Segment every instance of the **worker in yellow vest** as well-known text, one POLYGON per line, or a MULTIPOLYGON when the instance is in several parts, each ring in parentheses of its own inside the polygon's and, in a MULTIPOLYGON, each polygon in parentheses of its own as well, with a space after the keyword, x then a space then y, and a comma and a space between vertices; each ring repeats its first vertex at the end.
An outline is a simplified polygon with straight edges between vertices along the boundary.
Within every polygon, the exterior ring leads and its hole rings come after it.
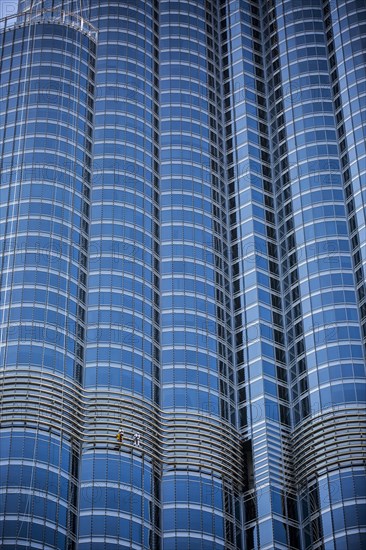
POLYGON ((123 440, 124 432, 122 428, 120 428, 117 433, 116 437, 117 441, 121 444, 123 443, 123 440))

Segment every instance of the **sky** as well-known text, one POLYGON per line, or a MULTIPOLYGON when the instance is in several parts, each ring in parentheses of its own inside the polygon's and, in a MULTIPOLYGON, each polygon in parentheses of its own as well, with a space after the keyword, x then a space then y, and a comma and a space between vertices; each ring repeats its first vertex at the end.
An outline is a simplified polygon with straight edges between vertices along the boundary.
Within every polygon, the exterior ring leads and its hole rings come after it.
POLYGON ((0 0, 0 19, 11 15, 15 13, 16 13, 17 9, 18 0, 0 0))

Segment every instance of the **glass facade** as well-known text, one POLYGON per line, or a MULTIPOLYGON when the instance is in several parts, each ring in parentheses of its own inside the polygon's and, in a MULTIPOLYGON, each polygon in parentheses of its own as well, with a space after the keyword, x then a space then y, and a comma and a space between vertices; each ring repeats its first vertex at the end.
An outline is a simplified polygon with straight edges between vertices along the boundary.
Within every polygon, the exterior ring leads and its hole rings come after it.
POLYGON ((94 101, 89 79, 95 63, 95 30, 87 23, 82 31, 79 16, 62 16, 55 12, 44 12, 31 24, 22 16, 15 27, 5 24, 1 34, 1 259, 1 357, 2 383, 0 461, 2 487, 1 494, 1 547, 5 549, 26 546, 34 548, 73 548, 76 541, 77 516, 78 466, 80 451, 81 389, 85 342, 86 284, 90 185, 92 123, 90 105, 94 101))
POLYGON ((19 0, 19 15, 2 20, 0 27, 1 316, 0 545, 6 550, 25 547, 45 549, 258 550, 357 550, 366 546, 365 422, 366 306, 366 237, 365 62, 366 8, 363 0, 96 0, 19 0))

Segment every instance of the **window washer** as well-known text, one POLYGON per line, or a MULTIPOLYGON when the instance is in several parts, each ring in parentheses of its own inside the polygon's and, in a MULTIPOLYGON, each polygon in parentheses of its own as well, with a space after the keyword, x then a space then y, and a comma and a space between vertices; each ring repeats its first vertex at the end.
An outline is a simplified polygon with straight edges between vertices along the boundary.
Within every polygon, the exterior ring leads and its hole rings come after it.
POLYGON ((140 435, 139 433, 135 433, 134 436, 133 442, 134 446, 140 447, 141 446, 140 443, 140 435))
POLYGON ((123 440, 124 432, 122 428, 120 428, 117 433, 116 437, 117 441, 121 444, 123 443, 123 440))

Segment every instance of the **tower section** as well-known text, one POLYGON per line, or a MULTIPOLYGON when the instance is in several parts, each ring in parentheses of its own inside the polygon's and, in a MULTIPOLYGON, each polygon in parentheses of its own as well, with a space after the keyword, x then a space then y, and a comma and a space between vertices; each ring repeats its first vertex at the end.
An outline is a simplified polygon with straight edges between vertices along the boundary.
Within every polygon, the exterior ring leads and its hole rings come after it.
POLYGON ((223 63, 223 100, 225 111, 225 126, 231 250, 233 326, 235 331, 235 361, 237 380, 238 420, 244 455, 244 508, 245 548, 283 548, 285 544, 294 548, 299 542, 298 520, 296 512, 296 493, 293 486, 291 458, 291 426, 280 271, 280 263, 273 178, 269 116, 267 105, 267 78, 263 41, 265 26, 261 4, 256 0, 240 2, 234 0, 223 3, 221 10, 221 43, 223 63))
POLYGON ((164 538, 163 549, 222 549, 241 548, 241 518, 238 497, 241 481, 240 447, 236 427, 230 289, 229 255, 226 208, 227 202, 223 108, 221 96, 220 21, 219 2, 193 1, 176 3, 160 1, 160 79, 161 185, 161 336, 162 356, 161 387, 163 471, 162 478, 162 503, 164 538))
POLYGON ((80 18, 55 11, 42 11, 35 18, 29 13, 14 24, 14 18, 4 20, 1 29, 0 131, 1 139, 1 286, 0 365, 2 401, 0 410, 1 496, 0 503, 4 520, 0 537, 2 548, 14 548, 25 544, 37 548, 75 548, 80 439, 81 390, 85 344, 85 310, 88 245, 89 211, 93 91, 90 81, 95 63, 95 30, 80 18))
POLYGON ((84 388, 85 417, 81 477, 79 550, 95 548, 159 548, 159 478, 161 454, 159 443, 160 326, 159 203, 159 127, 158 2, 140 1, 109 1, 89 2, 84 12, 98 27, 98 56, 96 68, 95 122, 88 292, 88 315, 87 346, 84 388), (134 445, 134 434, 140 434, 140 446, 134 445), (119 442, 116 435, 120 429, 125 433, 119 442))
POLYGON ((361 237, 365 222, 361 188, 363 175, 364 143, 359 140, 362 121, 358 100, 352 101, 360 59, 361 41, 353 27, 365 14, 360 3, 308 1, 304 3, 292 1, 262 2, 266 19, 265 46, 278 229, 281 249, 281 269, 292 407, 294 472, 298 491, 302 544, 304 548, 340 548, 363 547, 360 529, 363 465, 365 450, 362 435, 365 425, 365 353, 360 321, 364 310, 363 242, 361 237))

